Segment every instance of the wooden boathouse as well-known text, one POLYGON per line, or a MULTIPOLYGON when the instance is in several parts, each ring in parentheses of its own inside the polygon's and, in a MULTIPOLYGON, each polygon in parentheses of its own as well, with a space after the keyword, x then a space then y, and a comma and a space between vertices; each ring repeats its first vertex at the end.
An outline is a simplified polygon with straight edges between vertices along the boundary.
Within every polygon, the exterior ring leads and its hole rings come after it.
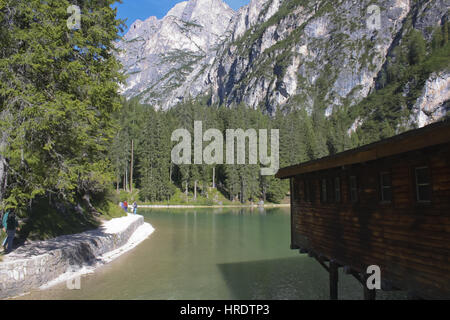
POLYGON ((362 147, 302 164, 280 169, 276 176, 282 179, 290 178, 291 202, 291 248, 314 257, 330 274, 330 299, 337 299, 338 269, 344 268, 345 273, 355 276, 363 285, 365 299, 375 299, 375 290, 369 290, 366 285, 368 266, 377 265, 381 271, 382 290, 403 290, 408 292, 410 297, 426 299, 450 299, 450 121, 446 120, 362 147))

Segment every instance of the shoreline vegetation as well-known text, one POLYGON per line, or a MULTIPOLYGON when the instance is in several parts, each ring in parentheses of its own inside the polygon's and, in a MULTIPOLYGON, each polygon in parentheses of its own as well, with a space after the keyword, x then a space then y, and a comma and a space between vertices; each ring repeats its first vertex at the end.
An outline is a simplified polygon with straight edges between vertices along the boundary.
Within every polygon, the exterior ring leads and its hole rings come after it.
POLYGON ((209 187, 205 193, 199 193, 196 195, 190 192, 186 194, 179 189, 177 189, 172 197, 165 201, 156 201, 152 202, 148 201, 140 201, 139 197, 140 191, 139 189, 135 189, 131 192, 124 190, 119 190, 118 194, 121 202, 126 201, 128 202, 129 206, 135 201, 137 202, 139 208, 145 209, 160 208, 170 209, 211 208, 269 208, 290 207, 290 198, 286 197, 278 203, 266 201, 248 201, 242 202, 229 200, 219 189, 209 187))
POLYGON ((271 204, 257 205, 259 204, 248 205, 244 204, 240 205, 165 205, 159 204, 161 205, 147 205, 143 204, 145 205, 139 205, 139 207, 137 208, 150 209, 154 208, 161 209, 181 209, 204 208, 277 208, 290 207, 290 204, 271 204))

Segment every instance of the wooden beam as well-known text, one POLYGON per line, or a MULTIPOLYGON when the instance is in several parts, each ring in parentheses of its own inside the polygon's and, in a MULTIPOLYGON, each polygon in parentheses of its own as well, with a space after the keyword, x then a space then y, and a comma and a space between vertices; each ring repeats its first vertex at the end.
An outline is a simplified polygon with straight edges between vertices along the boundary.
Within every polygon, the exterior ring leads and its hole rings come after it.
POLYGON ((295 245, 294 244, 295 233, 294 230, 294 222, 293 211, 294 205, 293 207, 294 183, 294 178, 291 178, 290 181, 290 206, 291 210, 290 215, 290 219, 291 239, 291 250, 294 249, 300 249, 295 245))
POLYGON ((376 300, 376 289, 369 289, 367 286, 367 280, 369 276, 367 275, 363 275, 365 276, 361 276, 362 283, 364 292, 364 300, 376 300))

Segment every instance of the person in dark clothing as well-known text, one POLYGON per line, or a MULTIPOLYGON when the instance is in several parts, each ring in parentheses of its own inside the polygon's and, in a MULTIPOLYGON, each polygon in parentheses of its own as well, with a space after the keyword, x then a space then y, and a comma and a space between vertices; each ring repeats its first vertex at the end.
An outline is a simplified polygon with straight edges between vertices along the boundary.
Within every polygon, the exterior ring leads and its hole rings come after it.
POLYGON ((2 221, 3 230, 7 233, 7 237, 4 243, 4 248, 6 253, 8 253, 12 251, 15 234, 18 224, 15 213, 12 209, 4 214, 2 221))

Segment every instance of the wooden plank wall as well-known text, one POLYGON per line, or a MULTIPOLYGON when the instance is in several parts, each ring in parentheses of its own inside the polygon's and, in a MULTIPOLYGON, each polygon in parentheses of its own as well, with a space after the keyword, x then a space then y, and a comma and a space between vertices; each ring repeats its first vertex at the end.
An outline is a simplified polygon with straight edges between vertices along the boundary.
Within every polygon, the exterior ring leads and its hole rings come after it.
POLYGON ((365 272, 368 265, 379 265, 382 272, 382 279, 387 280, 400 289, 406 290, 425 298, 450 298, 450 143, 379 160, 368 163, 296 176, 293 180, 292 220, 293 232, 293 246, 313 251, 346 266, 350 266, 358 272, 365 272), (432 203, 420 204, 416 200, 414 168, 429 165, 432 185, 432 203), (325 177, 331 178, 341 177, 341 203, 320 203, 320 179, 325 177), (385 170, 391 173, 392 181, 393 201, 389 203, 381 203, 379 174, 385 170), (359 201, 353 204, 349 198, 349 178, 352 174, 357 176, 359 201), (314 188, 315 200, 312 204, 304 201, 304 180, 311 180, 314 188))

